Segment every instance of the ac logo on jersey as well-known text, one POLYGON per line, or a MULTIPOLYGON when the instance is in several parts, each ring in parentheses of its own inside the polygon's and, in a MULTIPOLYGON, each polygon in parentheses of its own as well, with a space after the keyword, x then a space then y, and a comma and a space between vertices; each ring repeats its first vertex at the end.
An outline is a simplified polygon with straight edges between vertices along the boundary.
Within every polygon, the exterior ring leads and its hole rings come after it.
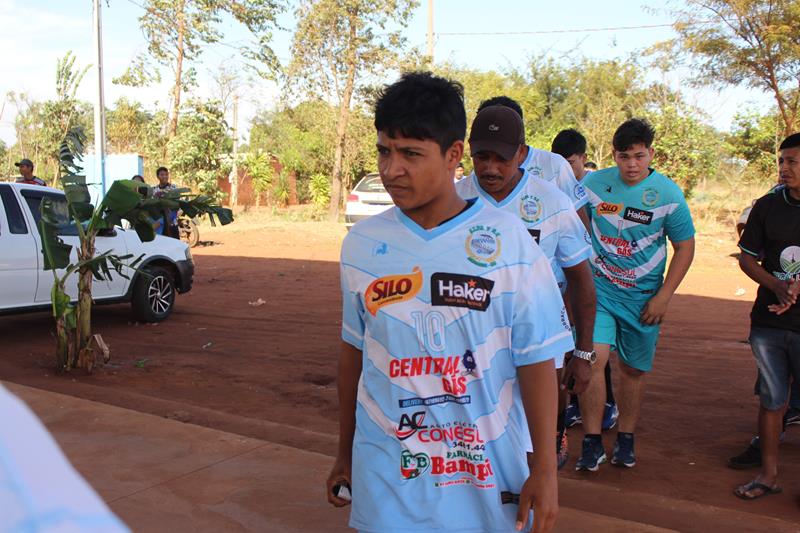
POLYGON ((617 203, 601 202, 596 209, 598 215, 615 215, 619 213, 623 210, 624 206, 622 203, 617 203))
POLYGON ((637 223, 648 225, 652 222, 653 216, 653 212, 649 211, 642 210, 630 207, 626 207, 623 217, 626 220, 637 223))
POLYGON ((497 264, 496 260, 500 256, 501 250, 500 232, 490 226, 478 225, 469 229, 469 233, 466 240, 465 247, 469 261, 478 266, 485 267, 495 266, 497 264))
POLYGON ((423 424, 425 416, 425 411, 419 411, 410 415, 406 414, 402 414, 398 427, 395 432, 398 439, 402 441, 414 435, 417 431, 428 428, 428 426, 423 424))
POLYGON ((480 277, 446 273, 434 273, 431 278, 431 305, 438 306, 461 307, 481 311, 485 311, 491 303, 491 292, 494 285, 494 281, 480 277))
POLYGON ((374 317, 380 308, 389 305, 410 300, 418 293, 422 286, 423 280, 423 275, 421 271, 418 267, 414 267, 411 274, 384 276, 373 281, 364 293, 366 308, 374 317))

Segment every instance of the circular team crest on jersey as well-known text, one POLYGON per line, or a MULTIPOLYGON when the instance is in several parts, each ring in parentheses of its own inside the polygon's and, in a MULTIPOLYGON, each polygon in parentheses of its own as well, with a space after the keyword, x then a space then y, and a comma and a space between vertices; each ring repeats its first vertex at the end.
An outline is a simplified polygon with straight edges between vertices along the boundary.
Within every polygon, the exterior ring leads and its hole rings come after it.
POLYGON ((495 266, 501 251, 500 233, 495 229, 491 227, 482 225, 478 225, 469 229, 469 233, 466 240, 465 246, 469 261, 479 266, 484 267, 495 266))
POLYGON ((648 188, 643 191, 642 198, 642 203, 647 207, 652 207, 656 205, 660 197, 659 193, 656 189, 652 188, 648 188))
POLYGON ((585 197, 586 195, 585 189, 582 184, 578 183, 574 188, 574 194, 575 198, 580 199, 585 197))
POLYGON ((542 172, 542 168, 537 165, 535 165, 528 167, 528 171, 532 176, 541 178, 543 173, 542 172))
POLYGON ((521 198, 520 205, 520 215, 523 220, 529 223, 535 223, 542 217, 542 203, 538 197, 531 195, 525 195, 521 198))
POLYGON ((789 246, 782 251, 780 255, 780 264, 782 269, 788 274, 795 276, 800 274, 800 247, 796 246, 789 246))

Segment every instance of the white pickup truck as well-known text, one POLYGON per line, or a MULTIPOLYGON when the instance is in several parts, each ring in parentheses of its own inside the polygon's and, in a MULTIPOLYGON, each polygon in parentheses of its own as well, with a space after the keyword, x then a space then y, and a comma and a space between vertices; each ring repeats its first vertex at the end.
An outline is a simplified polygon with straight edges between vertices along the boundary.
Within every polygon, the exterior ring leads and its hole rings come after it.
MULTIPOLYGON (((41 241, 37 226, 40 215, 40 204, 43 197, 55 199, 57 211, 63 214, 60 236, 64 242, 73 246, 71 261, 77 261, 78 238, 76 229, 67 216, 66 201, 63 191, 51 188, 17 183, 0 183, 0 315, 50 309, 53 271, 44 270, 41 241), (57 209, 60 203, 64 209, 57 209)), ((130 302, 135 319, 145 322, 156 322, 166 319, 173 310, 176 293, 185 293, 191 289, 194 271, 194 266, 189 246, 179 240, 158 235, 152 242, 141 242, 135 231, 118 227, 110 231, 106 230, 96 238, 97 253, 112 249, 119 255, 132 254, 133 258, 144 255, 136 271, 128 269, 126 273, 130 279, 114 274, 111 281, 93 281, 92 290, 93 298, 96 304, 130 302)), ((73 300, 77 300, 77 276, 73 274, 67 282, 66 289, 73 300)))

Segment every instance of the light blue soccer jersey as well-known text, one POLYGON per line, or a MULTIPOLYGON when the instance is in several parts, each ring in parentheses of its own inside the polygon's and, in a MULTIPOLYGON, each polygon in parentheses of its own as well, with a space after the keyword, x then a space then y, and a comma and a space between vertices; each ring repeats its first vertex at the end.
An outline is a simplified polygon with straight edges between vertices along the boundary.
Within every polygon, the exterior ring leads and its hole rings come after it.
POLYGON ((637 185, 629 186, 623 182, 617 166, 593 172, 583 180, 589 198, 593 252, 592 265, 595 276, 597 290, 607 295, 632 299, 648 299, 662 286, 667 256, 667 238, 675 243, 694 237, 694 228, 690 212, 681 189, 670 179, 655 171, 637 185))
POLYGON ((341 258, 341 278, 343 297, 342 339, 362 351, 363 369, 358 389, 352 470, 352 506, 350 526, 365 532, 514 532, 517 506, 501 504, 501 491, 519 492, 529 473, 524 450, 528 439, 523 433, 523 416, 516 367, 545 361, 572 348, 572 340, 563 303, 547 258, 534 246, 519 219, 476 199, 464 212, 433 230, 423 230, 395 207, 356 224, 344 240, 341 258))
POLYGON ((533 176, 526 171, 515 188, 506 198, 499 202, 483 190, 474 174, 456 183, 456 189, 462 198, 481 197, 484 202, 507 212, 519 218, 523 222, 532 238, 541 248, 550 261, 556 279, 562 291, 566 286, 563 268, 569 268, 591 258, 590 238, 576 212, 571 201, 555 184, 533 176))
POLYGON ((588 200, 583 185, 577 181, 571 167, 564 157, 558 154, 528 146, 528 154, 525 160, 520 166, 534 176, 553 183, 570 198, 576 211, 587 204, 588 200))

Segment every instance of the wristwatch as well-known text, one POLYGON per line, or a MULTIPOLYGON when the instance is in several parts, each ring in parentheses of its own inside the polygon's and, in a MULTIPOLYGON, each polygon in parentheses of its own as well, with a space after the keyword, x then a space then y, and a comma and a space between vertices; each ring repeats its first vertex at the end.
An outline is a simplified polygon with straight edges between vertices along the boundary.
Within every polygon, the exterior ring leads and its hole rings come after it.
POLYGON ((591 365, 595 364, 596 360, 597 360, 597 356, 595 351, 585 351, 574 349, 572 353, 576 357, 583 360, 588 361, 591 365))

